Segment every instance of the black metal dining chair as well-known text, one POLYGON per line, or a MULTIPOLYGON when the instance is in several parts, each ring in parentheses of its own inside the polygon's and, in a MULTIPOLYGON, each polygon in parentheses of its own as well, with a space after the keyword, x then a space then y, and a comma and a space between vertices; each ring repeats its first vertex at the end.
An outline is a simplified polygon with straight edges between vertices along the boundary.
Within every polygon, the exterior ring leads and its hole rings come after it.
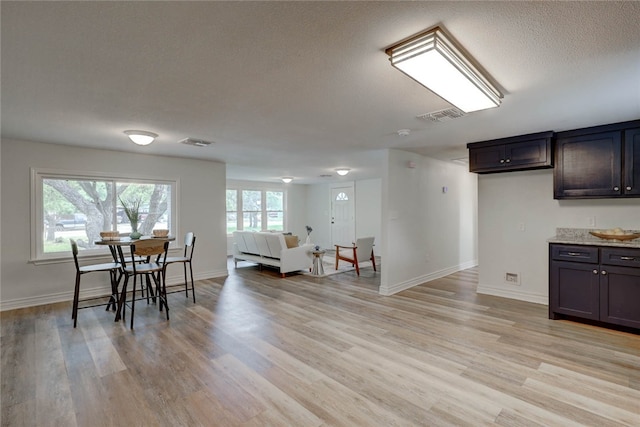
POLYGON ((192 231, 185 234, 184 245, 184 252, 183 256, 173 257, 167 257, 164 263, 165 267, 170 264, 175 263, 182 263, 184 269, 185 291, 187 299, 188 297, 188 289, 187 266, 188 265, 190 274, 192 294, 194 303, 196 302, 195 291, 192 267, 192 260, 196 237, 192 231))
POLYGON ((112 306, 116 309, 118 289, 117 288, 119 280, 118 272, 120 274, 121 264, 116 262, 81 266, 79 265, 78 256, 78 247, 77 243, 74 239, 70 239, 71 246, 76 272, 75 285, 72 312, 72 318, 74 321, 74 329, 77 325, 77 321, 79 305, 80 300, 79 299, 81 276, 85 274, 96 272, 109 272, 110 274, 111 287, 112 293, 109 301, 107 304, 107 310, 112 306))
MULTIPOLYGON (((126 297, 129 280, 133 276, 133 284, 131 302, 131 317, 130 326, 133 330, 135 310, 137 279, 139 276, 148 280, 141 280, 140 286, 150 286, 152 280, 155 287, 155 292, 153 292, 153 300, 158 300, 159 310, 162 311, 164 306, 167 320, 169 320, 169 308, 166 296, 166 286, 165 279, 166 273, 165 264, 169 245, 169 241, 153 239, 146 239, 136 241, 130 245, 130 260, 123 268, 125 278, 119 302, 116 319, 122 318, 123 322, 125 320, 126 302, 126 297), (146 257, 146 262, 141 263, 137 261, 137 257, 146 257)), ((147 288, 147 301, 149 301, 149 293, 154 290, 147 288)))

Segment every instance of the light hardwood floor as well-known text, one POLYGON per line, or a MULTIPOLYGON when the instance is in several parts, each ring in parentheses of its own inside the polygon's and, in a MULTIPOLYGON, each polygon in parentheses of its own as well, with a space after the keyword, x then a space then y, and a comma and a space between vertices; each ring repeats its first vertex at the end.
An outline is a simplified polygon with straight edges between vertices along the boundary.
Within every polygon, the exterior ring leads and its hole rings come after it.
POLYGON ((548 320, 546 306, 475 294, 478 273, 472 268, 385 298, 377 294, 380 274, 364 268, 360 279, 352 272, 319 279, 296 273, 282 280, 277 272, 249 266, 236 269, 230 264, 230 277, 196 282, 197 304, 179 294, 170 295, 171 320, 167 322, 154 305, 137 304, 134 332, 101 308, 80 310, 77 330, 72 327, 70 302, 1 313, 2 426, 199 426, 536 426, 640 426, 640 336, 572 322, 548 320))

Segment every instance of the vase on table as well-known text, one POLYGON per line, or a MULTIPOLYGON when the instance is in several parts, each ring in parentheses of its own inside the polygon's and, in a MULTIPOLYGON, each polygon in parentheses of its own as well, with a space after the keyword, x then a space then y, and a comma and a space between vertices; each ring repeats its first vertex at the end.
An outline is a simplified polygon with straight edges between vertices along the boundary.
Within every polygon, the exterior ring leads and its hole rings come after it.
POLYGON ((138 232, 137 227, 138 229, 138 224, 134 222, 131 222, 131 228, 132 230, 129 236, 133 240, 141 239, 139 238, 142 237, 142 234, 138 232))

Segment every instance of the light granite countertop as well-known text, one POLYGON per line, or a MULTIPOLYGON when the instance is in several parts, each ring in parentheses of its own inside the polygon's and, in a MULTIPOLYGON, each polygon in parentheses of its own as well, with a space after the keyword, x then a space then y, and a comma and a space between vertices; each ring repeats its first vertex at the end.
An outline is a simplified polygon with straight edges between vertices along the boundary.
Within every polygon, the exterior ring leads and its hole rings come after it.
MULTIPOLYGON (((634 248, 640 248, 640 238, 631 240, 623 241, 602 239, 589 234, 590 231, 598 231, 594 229, 566 228, 556 228, 556 236, 555 236, 546 240, 550 243, 583 245, 606 246, 634 248)), ((629 232, 639 233, 635 230, 626 230, 629 232)))

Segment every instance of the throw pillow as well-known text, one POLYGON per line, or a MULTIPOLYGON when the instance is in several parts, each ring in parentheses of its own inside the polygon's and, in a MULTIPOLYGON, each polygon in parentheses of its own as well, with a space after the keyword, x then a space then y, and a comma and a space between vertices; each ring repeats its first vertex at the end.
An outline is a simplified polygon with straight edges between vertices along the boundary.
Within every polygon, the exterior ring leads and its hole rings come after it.
POLYGON ((286 235, 284 236, 287 247, 288 248, 298 247, 298 236, 294 235, 286 235))

